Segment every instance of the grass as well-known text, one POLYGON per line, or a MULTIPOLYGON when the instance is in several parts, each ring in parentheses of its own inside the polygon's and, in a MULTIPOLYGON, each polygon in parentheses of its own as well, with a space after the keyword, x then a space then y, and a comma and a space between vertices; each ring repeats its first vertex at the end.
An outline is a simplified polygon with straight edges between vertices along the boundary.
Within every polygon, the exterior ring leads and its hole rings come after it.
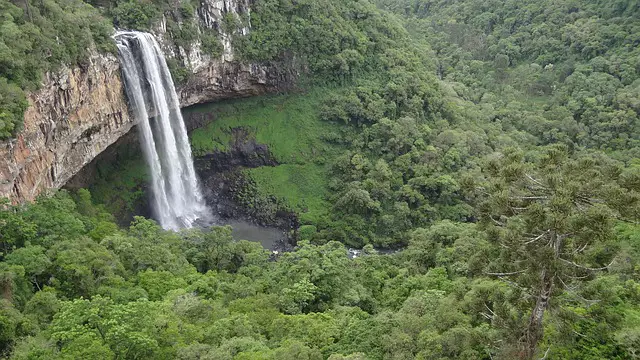
POLYGON ((324 99, 336 90, 321 88, 316 88, 305 93, 282 95, 274 95, 209 104, 192 108, 186 111, 215 114, 216 119, 205 127, 193 131, 191 135, 192 150, 196 156, 227 150, 231 138, 231 128, 243 128, 248 130, 258 143, 268 145, 270 152, 280 165, 273 167, 263 167, 252 169, 246 169, 245 173, 253 179, 260 195, 273 196, 283 201, 292 209, 299 213, 303 223, 310 223, 319 216, 327 212, 328 204, 325 200, 327 193, 326 163, 339 153, 339 148, 322 140, 329 134, 336 131, 336 125, 324 122, 319 119, 319 109, 324 99))
POLYGON ((303 224, 310 223, 314 223, 316 219, 326 213, 329 205, 325 200, 327 195, 326 184, 327 177, 325 167, 321 165, 311 163, 302 165, 296 164, 285 164, 274 167, 263 167, 244 170, 254 181, 260 194, 268 194, 282 200, 300 215, 300 219, 303 224))
POLYGON ((254 135, 257 142, 268 145, 271 152, 279 163, 291 163, 304 164, 312 161, 319 162, 331 150, 322 139, 323 134, 332 131, 333 125, 318 120, 318 110, 322 100, 326 98, 328 92, 320 88, 303 94, 281 95, 275 95, 210 104, 194 107, 186 112, 200 112, 216 114, 217 119, 204 127, 193 131, 191 135, 192 150, 196 156, 207 154, 216 151, 224 151, 228 146, 231 139, 231 128, 246 128, 254 135))

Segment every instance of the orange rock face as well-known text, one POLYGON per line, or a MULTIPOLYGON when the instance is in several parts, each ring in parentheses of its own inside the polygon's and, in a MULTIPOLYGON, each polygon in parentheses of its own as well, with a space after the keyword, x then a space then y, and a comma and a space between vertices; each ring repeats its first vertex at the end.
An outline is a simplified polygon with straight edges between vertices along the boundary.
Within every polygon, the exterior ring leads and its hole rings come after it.
POLYGON ((93 158, 131 129, 133 121, 129 115, 121 81, 119 63, 114 55, 92 55, 84 67, 66 68, 55 74, 47 74, 41 89, 29 96, 30 106, 25 114, 24 127, 16 139, 0 143, 0 197, 8 197, 14 203, 32 200, 44 190, 60 187, 93 158))

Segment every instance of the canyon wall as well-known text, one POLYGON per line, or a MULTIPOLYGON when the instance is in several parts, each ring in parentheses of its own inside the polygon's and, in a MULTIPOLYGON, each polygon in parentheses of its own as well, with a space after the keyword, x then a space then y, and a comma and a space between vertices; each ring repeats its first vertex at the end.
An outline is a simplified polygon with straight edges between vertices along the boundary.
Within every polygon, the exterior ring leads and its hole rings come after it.
MULTIPOLYGON (((29 107, 25 114, 24 127, 15 139, 0 142, 0 198, 7 197, 14 203, 34 200, 41 193, 61 187, 95 157, 121 137, 129 132, 135 123, 128 110, 118 60, 114 55, 93 53, 82 66, 62 68, 59 72, 46 74, 41 89, 29 95, 29 107)), ((152 31, 161 42, 165 56, 179 60, 191 73, 189 79, 177 88, 182 107, 229 98, 252 96, 286 89, 293 81, 296 75, 291 66, 281 63, 269 63, 253 64, 235 60, 231 41, 232 35, 222 32, 221 22, 226 13, 231 12, 248 18, 250 9, 248 0, 202 0, 194 20, 199 30, 210 29, 218 32, 223 46, 223 54, 215 58, 202 53, 199 41, 195 41, 186 49, 175 44, 166 28, 166 18, 152 31)), ((236 30, 241 36, 249 31, 249 23, 236 30)))
POLYGON ((14 202, 32 200, 43 191, 60 187, 83 166, 121 136, 127 133, 133 127, 133 120, 129 115, 121 81, 118 59, 112 55, 95 55, 88 59, 88 64, 82 67, 64 68, 55 74, 46 74, 41 90, 29 95, 30 105, 25 114, 23 130, 18 134, 17 138, 0 143, 0 197, 8 197, 14 202))

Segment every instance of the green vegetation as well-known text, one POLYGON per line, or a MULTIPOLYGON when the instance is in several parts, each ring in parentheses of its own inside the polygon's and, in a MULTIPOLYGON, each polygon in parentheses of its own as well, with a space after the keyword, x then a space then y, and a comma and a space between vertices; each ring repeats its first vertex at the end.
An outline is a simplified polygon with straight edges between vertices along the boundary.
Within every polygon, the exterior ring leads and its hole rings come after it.
POLYGON ((142 2, 134 1, 118 1, 111 12, 114 19, 114 24, 120 28, 129 29, 150 30, 154 23, 156 23, 161 17, 163 12, 161 2, 146 1, 142 2))
POLYGON ((252 30, 247 37, 241 37, 236 40, 238 50, 245 59, 256 60, 274 60, 287 53, 293 53, 302 58, 315 76, 317 81, 324 83, 346 83, 360 75, 374 72, 386 65, 381 54, 391 55, 392 49, 411 51, 406 33, 397 20, 378 11, 374 5, 367 1, 349 1, 315 0, 289 1, 263 0, 255 4, 251 19, 252 30))
MULTIPOLYGON (((66 191, 19 208, 10 207, 0 213, 1 246, 5 254, 0 265, 2 276, 2 349, 16 359, 117 358, 244 359, 341 359, 348 355, 354 359, 417 358, 516 358, 510 346, 517 343, 517 330, 529 320, 523 312, 531 304, 521 292, 536 287, 537 278, 523 273, 516 278, 517 288, 487 272, 513 270, 514 259, 500 247, 520 242, 519 236, 529 237, 528 217, 539 218, 547 202, 519 200, 528 209, 504 219, 504 231, 491 224, 463 224, 445 221, 412 232, 407 250, 393 255, 376 255, 372 247, 364 247, 365 256, 350 260, 343 245, 333 241, 319 247, 303 241, 294 252, 284 254, 276 261, 268 261, 269 254, 256 243, 233 241, 228 226, 174 233, 161 230, 154 222, 137 217, 128 228, 119 228, 103 207, 93 205, 88 191, 82 189, 72 197, 66 191)), ((639 229, 635 225, 603 226, 603 205, 583 215, 570 209, 549 216, 589 217, 589 227, 583 228, 575 220, 559 231, 581 230, 575 241, 562 246, 561 254, 598 234, 600 240, 626 250, 602 276, 559 260, 556 281, 570 281, 571 276, 588 275, 575 290, 557 295, 557 301, 566 305, 553 312, 543 343, 564 358, 626 358, 636 347, 640 287, 637 279, 639 229), (581 333, 574 341, 567 325, 581 333), (586 305, 579 300, 596 298, 600 301, 586 305)), ((511 196, 520 196, 522 189, 518 175, 535 169, 520 165, 519 171, 494 174, 495 189, 508 184, 511 196)), ((590 250, 569 260, 595 267, 609 261, 611 250, 593 243, 590 250)), ((561 156, 540 161, 568 173, 581 170, 561 156)), ((503 210, 500 191, 487 199, 487 219, 503 210)), ((533 254, 539 254, 546 265, 544 242, 523 244, 533 254)), ((578 185, 595 172, 572 179, 578 185)), ((515 167, 519 164, 517 153, 509 156, 515 167)), ((551 180, 530 172, 545 185, 551 180)), ((538 259, 522 259, 534 266, 538 259)))
POLYGON ((247 99, 234 100, 197 106, 186 110, 190 112, 215 114, 216 119, 204 127, 194 130, 190 136, 193 153, 197 156, 217 151, 226 151, 232 139, 232 128, 244 128, 249 134, 248 136, 260 144, 269 144, 269 150, 279 163, 304 164, 310 162, 323 163, 323 157, 333 155, 334 149, 323 140, 326 135, 340 130, 319 120, 317 109, 333 90, 317 88, 308 92, 284 95, 273 95, 247 99))
POLYGON ((271 195, 279 199, 289 208, 301 215, 301 223, 306 224, 314 224, 318 217, 327 213, 329 206, 327 201, 328 195, 324 166, 313 164, 300 165, 296 164, 284 164, 273 167, 262 167, 246 170, 246 174, 255 182, 257 193, 263 195, 271 195))
POLYGON ((475 102, 484 108, 493 107, 490 115, 504 124, 535 136, 536 143, 532 145, 562 142, 573 146, 603 150, 624 161, 637 156, 638 138, 638 104, 640 69, 638 40, 640 25, 637 20, 640 9, 635 1, 527 1, 511 2, 471 0, 456 2, 421 0, 394 1, 378 0, 384 7, 407 15, 406 25, 415 38, 428 41, 437 60, 437 74, 446 81, 453 84, 459 95, 475 102))
POLYGON ((25 91, 31 91, 39 88, 44 72, 54 70, 63 64, 71 65, 86 61, 89 49, 96 48, 101 51, 114 51, 115 47, 110 37, 112 28, 108 20, 100 16, 94 8, 79 0, 8 1, 1 0, 0 8, 0 141, 13 136, 21 129, 24 112, 28 106, 25 91))
POLYGON ((104 0, 105 3, 95 5, 108 7, 107 15, 113 18, 114 25, 120 28, 147 31, 151 30, 161 19, 164 14, 167 22, 167 28, 172 38, 180 45, 189 40, 194 34, 196 30, 192 21, 195 15, 196 3, 190 0, 171 1, 165 0, 146 0, 142 1, 122 0, 104 0))
MULTIPOLYGON (((228 151, 232 141, 255 141, 259 144, 268 144, 269 151, 280 165, 273 167, 263 167, 244 171, 256 186, 257 193, 250 196, 275 197, 287 208, 297 211, 304 219, 314 219, 328 212, 327 193, 326 163, 339 153, 339 146, 326 142, 334 133, 346 130, 321 121, 317 109, 334 89, 316 88, 308 92, 296 94, 268 96, 243 100, 236 100, 200 106, 187 111, 214 114, 216 119, 203 128, 194 130, 190 137, 194 155, 200 156, 217 151, 221 152, 228 151), (233 136, 232 131, 242 130, 242 136, 233 136)), ((255 199, 241 199, 249 206, 259 200, 255 199)))
MULTIPOLYGON (((256 243, 232 241, 228 227, 165 232, 152 221, 137 217, 128 228, 119 228, 106 206, 95 205, 86 189, 72 195, 62 192, 19 207, 6 205, 0 213, 0 298, 0 345, 7 356, 19 359, 440 359, 636 359, 640 353, 640 261, 639 60, 640 15, 637 1, 590 1, 378 0, 377 5, 395 14, 379 10, 367 0, 259 0, 253 4, 250 36, 234 38, 243 59, 275 60, 292 55, 306 72, 306 91, 207 105, 191 110, 214 115, 216 120, 192 133, 193 154, 203 156, 228 151, 248 140, 267 145, 278 165, 244 170, 251 186, 237 194, 246 206, 258 206, 267 198, 300 214, 297 249, 273 259, 256 243), (348 258, 345 246, 363 248, 356 259, 348 258), (377 255, 374 246, 401 250, 389 255, 377 255)), ((182 20, 192 17, 194 7, 182 2, 169 5, 121 2, 109 10, 137 26, 145 26, 168 8, 176 13, 176 37, 188 44, 194 33, 182 20)), ((129 204, 144 193, 127 191, 145 178, 139 163, 121 164, 124 173, 105 168, 105 180, 93 190, 96 203, 129 204)), ((21 101, 10 80, 3 87, 19 110, 21 101)), ((246 20, 229 15, 222 26, 233 27, 246 20)))
POLYGON ((203 34, 201 36, 201 46, 204 53, 209 55, 215 58, 222 56, 224 48, 217 33, 216 33, 211 30, 203 30, 203 34))
MULTIPOLYGON (((90 51, 116 53, 116 47, 111 37, 115 26, 125 29, 150 30, 165 15, 169 35, 176 45, 188 50, 199 39, 205 53, 215 57, 222 55, 222 45, 217 31, 199 31, 195 17, 197 3, 190 0, 177 1, 155 0, 136 1, 124 0, 93 0, 89 1, 73 0, 1 0, 0 8, 0 141, 14 137, 22 126, 24 113, 28 106, 26 94, 39 88, 45 72, 58 70, 61 66, 74 66, 86 62, 90 51)), ((190 74, 181 62, 175 59, 169 66, 177 82, 184 82, 190 74)))
POLYGON ((111 166, 104 164, 97 169, 96 180, 90 187, 95 201, 100 204, 104 204, 107 211, 115 216, 120 223, 130 221, 127 217, 131 214, 135 214, 141 210, 137 207, 146 205, 149 194, 147 185, 150 181, 150 176, 146 162, 138 153, 134 155, 126 158, 120 158, 116 163, 111 166))

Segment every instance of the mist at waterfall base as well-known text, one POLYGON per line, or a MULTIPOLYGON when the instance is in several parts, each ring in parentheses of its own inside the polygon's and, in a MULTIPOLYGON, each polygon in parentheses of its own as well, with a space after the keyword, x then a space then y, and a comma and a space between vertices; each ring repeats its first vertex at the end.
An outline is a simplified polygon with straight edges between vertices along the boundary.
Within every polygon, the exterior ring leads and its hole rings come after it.
POLYGON ((195 171, 189 142, 173 81, 162 52, 155 38, 149 33, 130 31, 119 31, 114 36, 118 49, 126 91, 130 106, 138 124, 143 152, 151 173, 151 204, 155 216, 164 229, 173 230, 192 227, 198 223, 209 224, 213 223, 213 215, 206 205, 195 171))

